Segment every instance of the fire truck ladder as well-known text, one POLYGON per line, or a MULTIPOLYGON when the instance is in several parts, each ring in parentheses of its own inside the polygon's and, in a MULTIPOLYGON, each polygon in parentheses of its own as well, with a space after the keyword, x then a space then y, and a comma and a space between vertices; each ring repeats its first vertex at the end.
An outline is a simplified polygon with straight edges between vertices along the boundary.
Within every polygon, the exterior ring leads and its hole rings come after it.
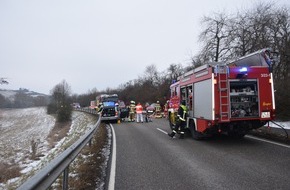
POLYGON ((227 73, 228 67, 225 65, 219 65, 218 68, 218 75, 220 98, 220 121, 224 122, 228 122, 230 120, 229 105, 229 100, 228 75, 228 71, 227 73))

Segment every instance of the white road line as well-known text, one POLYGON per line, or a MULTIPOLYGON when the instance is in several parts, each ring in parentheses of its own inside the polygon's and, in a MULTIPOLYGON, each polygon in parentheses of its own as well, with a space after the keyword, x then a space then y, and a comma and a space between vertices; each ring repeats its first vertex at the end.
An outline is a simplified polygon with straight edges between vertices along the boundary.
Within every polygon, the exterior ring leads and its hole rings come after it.
POLYGON ((248 138, 255 139, 256 140, 265 142, 276 145, 281 146, 286 148, 290 148, 290 146, 288 145, 283 144, 272 141, 259 138, 247 135, 245 136, 248 138))
POLYGON ((156 129, 158 130, 165 134, 169 134, 167 132, 159 128, 156 129))
POLYGON ((113 140, 112 151, 113 149, 112 154, 111 166, 110 173, 109 184, 108 189, 110 190, 114 190, 115 188, 115 182, 116 166, 116 138, 114 129, 112 125, 110 123, 110 125, 112 132, 112 138, 113 140))

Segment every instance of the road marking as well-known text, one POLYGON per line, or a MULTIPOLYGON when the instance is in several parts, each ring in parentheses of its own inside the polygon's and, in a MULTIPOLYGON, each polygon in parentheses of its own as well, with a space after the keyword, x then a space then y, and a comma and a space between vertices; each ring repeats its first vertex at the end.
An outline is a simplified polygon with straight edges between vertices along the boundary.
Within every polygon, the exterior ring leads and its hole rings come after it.
POLYGON ((288 145, 287 145, 280 143, 274 142, 272 141, 259 138, 247 135, 245 136, 248 138, 255 139, 256 140, 265 142, 276 145, 281 146, 286 148, 290 148, 290 146, 288 145))
POLYGON ((112 149, 113 150, 112 153, 111 167, 110 172, 109 184, 108 188, 109 190, 113 190, 115 189, 114 185, 115 187, 115 182, 116 166, 116 138, 114 129, 111 123, 110 126, 111 127, 113 140, 112 149))
POLYGON ((165 134, 169 134, 167 132, 159 128, 156 129, 158 130, 165 134))

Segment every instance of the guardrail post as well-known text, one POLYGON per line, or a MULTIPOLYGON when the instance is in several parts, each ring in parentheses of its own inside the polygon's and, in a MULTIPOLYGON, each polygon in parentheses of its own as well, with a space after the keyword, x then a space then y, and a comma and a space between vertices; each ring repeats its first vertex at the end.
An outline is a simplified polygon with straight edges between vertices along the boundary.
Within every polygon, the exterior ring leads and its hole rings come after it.
POLYGON ((69 164, 68 167, 64 170, 63 175, 63 188, 62 189, 64 190, 68 190, 68 183, 69 169, 69 164))

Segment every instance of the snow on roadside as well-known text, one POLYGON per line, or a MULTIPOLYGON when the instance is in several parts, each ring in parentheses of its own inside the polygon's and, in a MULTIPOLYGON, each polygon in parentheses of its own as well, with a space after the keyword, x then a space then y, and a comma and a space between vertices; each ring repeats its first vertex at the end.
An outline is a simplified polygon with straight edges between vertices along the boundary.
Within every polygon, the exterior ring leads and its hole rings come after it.
POLYGON ((23 174, 21 177, 9 180, 6 184, 0 184, 0 189, 6 189, 7 186, 14 186, 18 187, 29 175, 35 171, 40 169, 61 152, 62 152, 64 148, 72 144, 77 139, 86 132, 87 128, 92 126, 96 123, 93 116, 80 112, 73 112, 72 119, 72 124, 70 130, 65 138, 64 138, 57 143, 54 148, 50 148, 46 139, 51 129, 54 127, 55 121, 54 117, 46 114, 46 108, 42 107, 40 108, 14 109, 0 109, 0 161, 14 165, 18 164, 22 169, 21 173, 23 174), (38 143, 37 154, 44 155, 38 159, 40 160, 31 160, 31 143, 32 139, 38 143))
MULTIPOLYGON (((269 127, 275 128, 279 128, 284 127, 282 128, 286 129, 290 130, 290 121, 283 122, 277 121, 273 121, 275 122, 270 122, 269 125, 269 127)), ((265 127, 268 127, 268 124, 266 124, 265 127)))
POLYGON ((16 162, 22 157, 21 154, 26 154, 30 152, 31 144, 32 140, 40 142, 38 143, 44 142, 51 129, 54 125, 55 121, 54 117, 46 114, 46 109, 43 107, 39 108, 16 109, 0 110, 0 161, 10 161, 10 165, 12 160, 16 162), (17 157, 14 156, 17 155, 17 157))

